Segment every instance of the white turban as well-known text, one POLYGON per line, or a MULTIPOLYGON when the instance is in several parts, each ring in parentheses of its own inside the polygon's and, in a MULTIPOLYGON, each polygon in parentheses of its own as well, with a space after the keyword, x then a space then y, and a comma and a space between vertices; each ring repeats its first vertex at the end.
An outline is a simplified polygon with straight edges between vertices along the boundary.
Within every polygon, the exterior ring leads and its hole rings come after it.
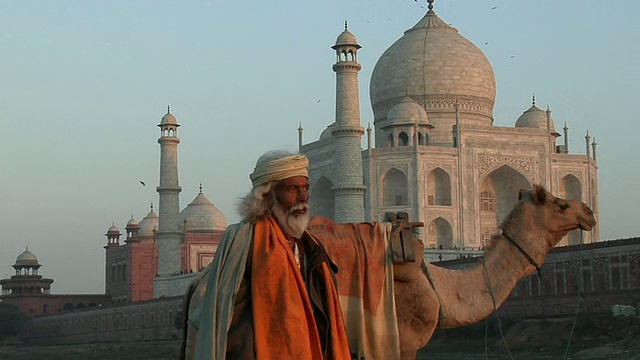
POLYGON ((303 176, 308 177, 307 167, 309 162, 306 156, 302 155, 292 155, 273 160, 262 164, 256 165, 253 172, 250 176, 253 188, 267 183, 273 181, 277 181, 297 176, 303 176))

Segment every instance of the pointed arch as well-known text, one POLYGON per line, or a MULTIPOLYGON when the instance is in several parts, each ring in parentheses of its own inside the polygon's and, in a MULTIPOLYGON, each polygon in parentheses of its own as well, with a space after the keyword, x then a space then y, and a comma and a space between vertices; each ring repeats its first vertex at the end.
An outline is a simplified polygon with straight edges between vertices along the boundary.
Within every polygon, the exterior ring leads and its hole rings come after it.
POLYGON ((403 131, 399 133, 398 138, 398 146, 408 146, 409 144, 409 137, 407 133, 403 131))
POLYGON ((481 228, 486 229, 497 228, 498 225, 502 223, 518 201, 518 194, 520 189, 530 189, 531 185, 525 176, 513 168, 507 165, 503 165, 487 175, 482 181, 479 193, 478 204, 480 208, 481 218, 481 228))
POLYGON ((441 217, 438 217, 429 223, 427 238, 428 246, 429 247, 440 249, 450 249, 453 247, 452 232, 452 227, 450 223, 446 220, 441 217))
POLYGON ((383 206, 401 206, 408 205, 408 189, 407 191, 408 183, 407 176, 401 171, 395 168, 392 168, 384 174, 382 181, 382 202, 383 206))
POLYGON ((326 176, 322 176, 311 189, 310 196, 310 207, 312 215, 325 217, 333 219, 335 215, 335 198, 332 190, 333 184, 326 176))
POLYGON ((430 172, 427 177, 427 205, 446 206, 451 206, 451 180, 449 174, 439 167, 430 172))
MULTIPOLYGON (((582 201, 582 185, 580 181, 576 176, 569 174, 561 179, 560 184, 560 196, 570 200, 582 201)), ((576 229, 571 231, 567 234, 565 238, 568 245, 576 245, 582 243, 582 233, 580 229, 576 229)))

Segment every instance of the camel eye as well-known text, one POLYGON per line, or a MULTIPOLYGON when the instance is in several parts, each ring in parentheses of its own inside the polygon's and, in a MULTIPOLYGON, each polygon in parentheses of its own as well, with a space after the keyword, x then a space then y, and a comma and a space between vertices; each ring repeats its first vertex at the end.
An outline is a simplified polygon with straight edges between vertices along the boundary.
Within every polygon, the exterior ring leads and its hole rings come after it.
POLYGON ((565 210, 570 206, 568 202, 566 200, 558 199, 557 200, 557 204, 563 212, 565 210))

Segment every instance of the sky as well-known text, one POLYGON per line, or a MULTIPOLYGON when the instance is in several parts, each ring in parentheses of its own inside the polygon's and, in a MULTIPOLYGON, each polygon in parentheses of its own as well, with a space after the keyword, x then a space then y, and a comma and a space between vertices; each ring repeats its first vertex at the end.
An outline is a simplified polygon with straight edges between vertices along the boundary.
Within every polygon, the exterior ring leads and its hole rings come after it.
MULTIPOLYGON (((147 0, 73 1, 0 0, 0 277, 12 276, 16 257, 28 247, 40 260, 40 274, 53 279, 52 293, 104 293, 104 234, 113 223, 123 231, 131 215, 139 222, 158 201, 159 164, 158 125, 168 106, 178 121, 181 209, 196 197, 201 182, 205 194, 225 215, 229 224, 237 221, 236 201, 250 189, 249 174, 261 153, 275 148, 297 151, 299 124, 304 128, 304 143, 315 141, 335 117, 335 53, 331 48, 346 22, 359 41, 361 126, 374 122, 369 100, 369 77, 379 56, 426 13, 426 0, 214 1, 147 0)), ((495 71, 497 90, 493 125, 512 127, 519 116, 530 107, 534 93, 538 108, 550 107, 557 130, 569 126, 569 152, 584 155, 586 131, 597 141, 601 239, 608 240, 640 236, 638 209, 640 169, 636 142, 640 128, 635 105, 640 98, 640 1, 549 0, 529 1, 491 0, 435 0, 435 12, 483 51, 495 71)))

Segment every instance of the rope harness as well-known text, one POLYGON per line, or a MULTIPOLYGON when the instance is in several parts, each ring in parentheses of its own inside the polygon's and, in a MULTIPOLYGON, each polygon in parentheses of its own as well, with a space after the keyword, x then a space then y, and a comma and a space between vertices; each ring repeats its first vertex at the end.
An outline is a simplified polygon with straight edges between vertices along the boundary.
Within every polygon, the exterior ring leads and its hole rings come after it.
POLYGON ((535 261, 518 243, 510 236, 505 232, 503 232, 502 235, 519 250, 528 261, 531 264, 535 267, 538 275, 541 280, 542 276, 540 267, 535 261))

